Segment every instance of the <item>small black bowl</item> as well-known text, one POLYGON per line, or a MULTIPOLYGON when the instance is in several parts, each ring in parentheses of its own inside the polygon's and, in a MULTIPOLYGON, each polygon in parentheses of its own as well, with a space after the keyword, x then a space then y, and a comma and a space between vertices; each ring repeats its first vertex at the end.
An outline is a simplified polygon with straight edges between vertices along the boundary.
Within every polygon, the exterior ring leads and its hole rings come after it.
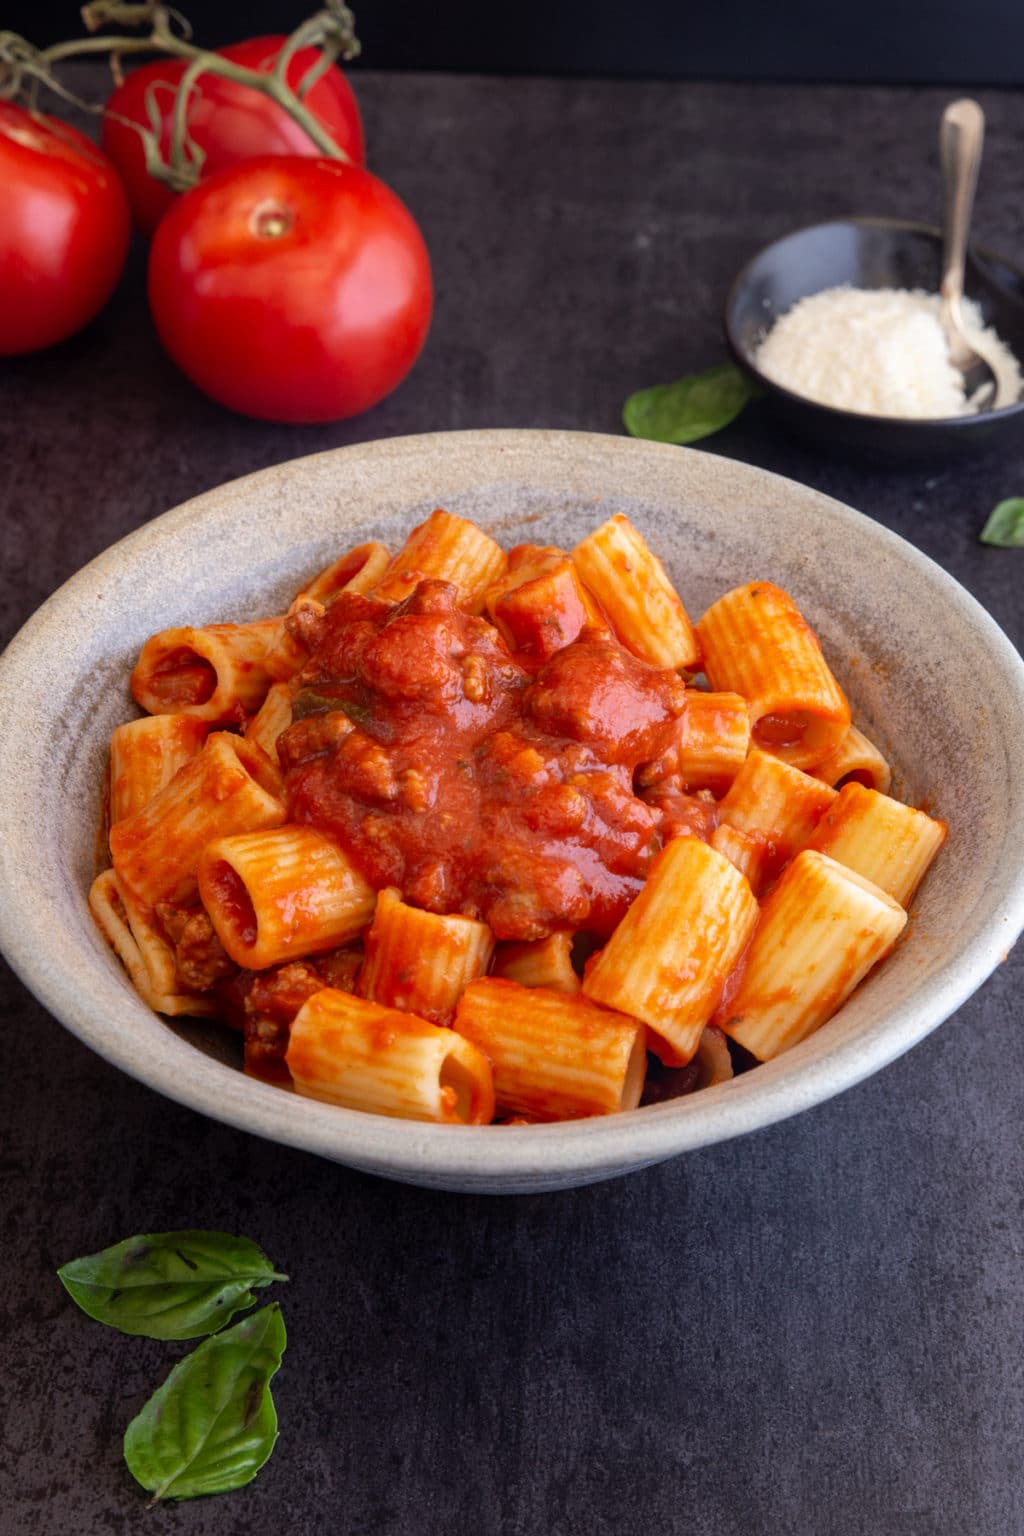
MULTIPOLYGON (((738 363, 764 390, 783 423, 820 444, 893 460, 924 460, 969 450, 1009 448, 1024 426, 1024 399, 1001 409, 942 419, 909 419, 854 413, 816 403, 787 389, 760 373, 754 360, 758 346, 776 320, 802 298, 835 287, 919 289, 937 293, 941 274, 941 234, 933 227, 887 219, 860 218, 813 225, 769 244, 744 267, 732 286, 725 308, 726 339, 738 363)), ((983 248, 972 248, 967 260, 965 294, 977 302, 986 321, 1024 364, 1024 272, 983 248)))

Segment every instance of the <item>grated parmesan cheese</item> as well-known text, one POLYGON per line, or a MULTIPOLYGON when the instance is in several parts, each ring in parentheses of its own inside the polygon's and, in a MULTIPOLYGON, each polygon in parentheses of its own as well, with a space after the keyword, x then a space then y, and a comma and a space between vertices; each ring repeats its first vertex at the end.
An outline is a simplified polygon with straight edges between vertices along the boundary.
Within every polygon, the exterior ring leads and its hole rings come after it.
MULTIPOLYGON (((952 365, 940 319, 940 296, 917 290, 864 290, 841 286, 804 298, 780 317, 758 349, 755 359, 758 368, 776 383, 810 399, 846 411, 901 418, 937 418, 972 414, 978 407, 965 397, 962 374, 952 365)), ((991 328, 986 329, 978 305, 965 299, 962 308, 969 343, 977 341, 1006 361, 1019 396, 1022 380, 1018 361, 991 328)))

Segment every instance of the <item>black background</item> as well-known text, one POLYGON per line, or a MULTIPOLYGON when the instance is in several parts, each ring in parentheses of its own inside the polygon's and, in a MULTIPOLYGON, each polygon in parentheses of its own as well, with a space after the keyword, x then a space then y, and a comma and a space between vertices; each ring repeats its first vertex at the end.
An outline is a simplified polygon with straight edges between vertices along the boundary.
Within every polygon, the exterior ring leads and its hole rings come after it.
MULTIPOLYGON (((574 74, 700 79, 875 81, 1014 85, 1024 82, 1024 7, 1016 0, 863 0, 853 5, 824 0, 734 0, 729 4, 689 0, 541 0, 531 5, 464 0, 429 5, 420 0, 365 0, 355 6, 365 63, 376 69, 450 70, 499 73, 574 74)), ((184 0, 198 40, 214 47, 243 36, 290 30, 315 7, 315 0, 184 0)), ((15 0, 4 7, 5 25, 40 43, 74 35, 78 27, 77 9, 65 0, 15 0)))

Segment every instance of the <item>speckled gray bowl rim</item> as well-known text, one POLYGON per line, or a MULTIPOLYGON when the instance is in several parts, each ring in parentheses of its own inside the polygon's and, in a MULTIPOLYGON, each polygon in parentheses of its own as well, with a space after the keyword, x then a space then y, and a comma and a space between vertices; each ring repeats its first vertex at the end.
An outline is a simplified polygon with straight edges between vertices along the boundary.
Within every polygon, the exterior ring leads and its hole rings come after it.
POLYGON ((423 435, 372 442, 288 462, 209 491, 135 531, 95 559, 54 594, 16 636, 0 661, 0 779, 6 790, 0 812, 0 949, 45 1007, 102 1057, 171 1098, 227 1124, 387 1177, 441 1188, 509 1192, 564 1187, 590 1182, 761 1128, 818 1104, 887 1065, 933 1030, 974 992, 1006 954, 1024 926, 1024 869, 1009 853, 1024 837, 1024 731, 1000 741, 1011 831, 1006 858, 992 872, 987 922, 966 944, 950 943, 947 961, 897 1008, 826 1039, 824 1031, 774 1062, 701 1094, 619 1116, 533 1127, 440 1127, 373 1116, 301 1098, 249 1078, 196 1049, 140 1004, 91 928, 81 888, 82 929, 70 932, 55 924, 49 892, 29 878, 40 839, 28 763, 38 761, 45 734, 61 723, 55 706, 38 696, 39 667, 68 663, 68 637, 96 617, 98 599, 140 561, 150 567, 177 541, 202 537, 207 550, 233 534, 248 500, 288 502, 288 484, 319 483, 327 474, 340 486, 414 486, 418 504, 428 483, 443 501, 447 480, 548 487, 571 496, 571 485, 636 486, 677 506, 708 498, 720 517, 733 500, 784 505, 828 537, 854 541, 871 563, 894 561, 919 602, 939 602, 980 647, 1007 720, 1024 720, 1024 666, 1010 642, 981 606, 935 563, 869 518, 817 492, 749 466, 707 454, 597 434, 497 430, 423 435))

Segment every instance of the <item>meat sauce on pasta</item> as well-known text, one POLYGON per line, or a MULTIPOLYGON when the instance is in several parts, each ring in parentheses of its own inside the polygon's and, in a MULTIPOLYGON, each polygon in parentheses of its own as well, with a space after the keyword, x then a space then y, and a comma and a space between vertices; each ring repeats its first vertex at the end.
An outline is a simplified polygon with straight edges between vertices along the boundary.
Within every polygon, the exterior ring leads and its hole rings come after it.
POLYGON ((322 616, 314 652, 302 672, 294 711, 301 716, 277 741, 290 815, 335 837, 374 888, 397 887, 411 904, 439 914, 457 912, 485 921, 497 940, 538 940, 563 927, 609 935, 638 893, 660 841, 661 812, 633 792, 634 772, 661 752, 685 704, 685 684, 675 672, 651 667, 629 654, 609 632, 588 628, 534 672, 509 652, 492 625, 459 609, 453 584, 426 580, 400 605, 344 593, 322 616))
POLYGON ((350 1109, 449 1124, 521 1123, 613 1113, 727 1081, 734 1063, 768 1060, 819 1028, 898 939, 915 889, 946 835, 943 823, 890 797, 888 763, 851 721, 848 703, 793 598, 764 580, 725 593, 693 626, 662 565, 630 521, 618 513, 571 550, 525 544, 507 553, 470 521, 436 510, 393 556, 377 542, 346 551, 276 618, 161 631, 144 646, 131 685, 148 717, 117 727, 111 746, 109 864, 92 886, 90 908, 141 995, 157 1012, 216 1016, 244 1033, 246 1071, 350 1109))

